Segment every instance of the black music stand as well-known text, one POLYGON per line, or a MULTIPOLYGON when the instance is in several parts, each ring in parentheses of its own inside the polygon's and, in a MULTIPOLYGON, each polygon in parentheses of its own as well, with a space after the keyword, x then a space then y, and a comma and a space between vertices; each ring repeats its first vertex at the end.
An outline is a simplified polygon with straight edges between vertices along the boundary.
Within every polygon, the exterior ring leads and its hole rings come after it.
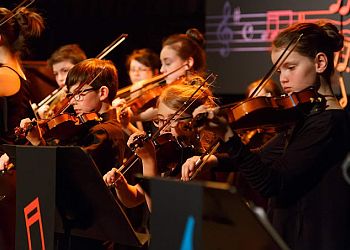
POLYGON ((57 183, 56 194, 56 205, 61 216, 64 230, 70 230, 72 235, 92 238, 102 240, 108 240, 125 245, 142 247, 148 239, 148 235, 136 233, 133 228, 122 208, 104 182, 100 173, 90 156, 79 147, 59 147, 57 150, 58 155, 57 162, 57 170, 56 179, 57 183))
POLYGON ((169 250, 176 249, 202 249, 255 250, 276 249, 285 250, 289 249, 265 217, 257 215, 245 202, 237 192, 235 188, 224 183, 204 182, 188 182, 186 183, 171 179, 159 178, 147 178, 143 177, 140 183, 146 192, 150 192, 152 203, 151 226, 151 231, 152 239, 150 243, 150 249, 165 249, 169 250))
MULTIPOLYGON (((53 232, 64 233, 68 239, 71 235, 84 237, 93 239, 110 241, 124 245, 142 247, 148 240, 150 235, 136 233, 120 205, 105 184, 99 171, 90 156, 79 147, 43 147, 21 146, 12 146, 7 152, 13 151, 12 147, 16 147, 15 151, 17 178, 17 202, 16 209, 17 213, 16 232, 16 249, 29 249, 27 239, 27 230, 23 216, 23 209, 29 203, 37 198, 40 202, 40 211, 46 249, 53 250, 53 232)), ((38 240, 38 228, 35 223, 30 230, 32 234, 32 244, 39 246, 38 240)))

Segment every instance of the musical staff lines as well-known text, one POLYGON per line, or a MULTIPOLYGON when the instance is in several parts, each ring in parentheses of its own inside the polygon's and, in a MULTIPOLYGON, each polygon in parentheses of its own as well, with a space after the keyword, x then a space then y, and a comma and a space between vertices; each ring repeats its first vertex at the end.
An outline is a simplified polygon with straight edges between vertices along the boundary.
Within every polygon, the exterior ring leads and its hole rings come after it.
MULTIPOLYGON (((293 23, 298 21, 309 22, 313 22, 323 18, 339 27, 342 23, 334 18, 339 18, 339 15, 344 16, 348 14, 350 10, 350 1, 335 0, 335 3, 330 4, 327 9, 321 10, 295 11, 293 10, 272 10, 262 13, 242 13, 239 6, 233 8, 229 0, 226 0, 222 8, 222 12, 218 15, 206 16, 206 25, 207 53, 219 53, 221 57, 228 57, 231 53, 240 52, 270 51, 270 43, 279 32, 279 31, 293 23)), ((342 31, 347 41, 350 41, 350 27, 346 27, 350 24, 350 18, 342 22, 343 27, 342 31)))

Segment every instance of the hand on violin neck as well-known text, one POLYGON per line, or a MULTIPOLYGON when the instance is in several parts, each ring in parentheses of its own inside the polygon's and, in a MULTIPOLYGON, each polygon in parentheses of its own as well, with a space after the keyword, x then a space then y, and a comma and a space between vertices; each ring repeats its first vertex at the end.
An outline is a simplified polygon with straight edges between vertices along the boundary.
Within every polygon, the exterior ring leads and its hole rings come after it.
POLYGON ((35 124, 34 126, 35 121, 36 123, 35 119, 31 120, 29 118, 25 118, 20 121, 20 128, 23 129, 25 137, 32 145, 36 146, 40 144, 41 143, 41 139, 40 134, 38 130, 38 128, 35 124))
POLYGON ((155 151, 155 146, 154 144, 144 132, 138 132, 133 134, 129 137, 127 144, 139 157, 140 157, 143 162, 146 161, 152 161, 156 158, 155 151))
POLYGON ((125 107, 126 104, 126 100, 122 98, 117 97, 117 98, 112 101, 112 107, 116 108, 125 107))
POLYGON ((0 171, 8 170, 7 169, 10 163, 10 159, 9 157, 5 152, 0 158, 0 171))
POLYGON ((125 178, 122 173, 121 173, 117 170, 119 169, 113 168, 111 170, 106 173, 103 177, 104 182, 105 182, 108 187, 113 187, 117 190, 119 190, 126 186, 128 184, 125 178))
POLYGON ((121 124, 123 128, 127 128, 130 122, 131 122, 131 117, 134 115, 129 107, 117 107, 116 110, 116 115, 117 121, 121 124))

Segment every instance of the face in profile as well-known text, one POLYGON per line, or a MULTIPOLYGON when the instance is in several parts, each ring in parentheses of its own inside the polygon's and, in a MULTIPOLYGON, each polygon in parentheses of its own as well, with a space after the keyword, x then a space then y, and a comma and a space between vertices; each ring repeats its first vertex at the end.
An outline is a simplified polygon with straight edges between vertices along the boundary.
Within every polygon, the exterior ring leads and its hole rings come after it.
MULTIPOLYGON (((178 56, 177 51, 176 51, 169 46, 164 46, 160 54, 160 58, 162 66, 161 67, 161 73, 166 74, 178 68, 186 63, 186 61, 182 59, 178 56)), ((171 74, 167 77, 165 78, 166 82, 167 83, 171 83, 173 82, 180 77, 185 75, 186 73, 187 68, 186 66, 171 74)))
MULTIPOLYGON (((298 92, 316 84, 317 76, 316 70, 317 66, 316 62, 308 57, 304 56, 297 52, 293 51, 283 63, 278 70, 280 82, 283 89, 286 94, 290 94, 294 92, 298 92)), ((283 49, 279 49, 274 48, 271 55, 272 61, 274 64, 283 52, 283 49)))
POLYGON ((63 87, 65 85, 65 81, 69 70, 75 65, 68 60, 66 61, 62 61, 58 63, 56 63, 52 65, 53 73, 55 77, 55 79, 59 87, 63 87))
MULTIPOLYGON (((86 113, 92 112, 96 112, 98 113, 101 108, 100 96, 99 95, 98 91, 91 87, 85 84, 79 92, 80 93, 76 95, 71 99, 70 103, 73 107, 77 115, 80 115, 86 113)), ((68 96, 68 98, 71 93, 74 93, 75 89, 80 85, 76 84, 71 87, 69 91, 68 96)))

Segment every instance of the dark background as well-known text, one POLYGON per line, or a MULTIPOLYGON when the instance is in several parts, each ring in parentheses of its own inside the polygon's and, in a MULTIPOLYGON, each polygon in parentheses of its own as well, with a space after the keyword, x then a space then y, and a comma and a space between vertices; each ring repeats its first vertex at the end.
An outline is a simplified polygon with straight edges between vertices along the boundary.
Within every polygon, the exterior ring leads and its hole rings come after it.
MULTIPOLYGON (((125 69, 125 65, 126 56, 135 49, 147 47, 153 49, 156 53, 160 52, 162 39, 171 34, 176 33, 184 33, 188 28, 195 27, 204 33, 205 25, 205 1, 201 0, 149 0, 145 1, 137 0, 102 0, 98 1, 94 0, 37 0, 29 7, 36 9, 45 18, 46 28, 44 32, 40 38, 30 41, 29 46, 30 50, 30 54, 24 57, 25 60, 47 60, 50 56, 52 52, 60 46, 71 43, 78 43, 86 53, 88 57, 95 57, 107 46, 121 34, 126 33, 129 35, 127 39, 107 55, 104 59, 109 59, 113 61, 119 70, 120 84, 121 87, 128 85, 129 80, 125 69)), ((1 1, 1 6, 12 9, 21 1, 1 1)))
MULTIPOLYGON (((185 33, 188 28, 196 27, 207 36, 207 49, 212 45, 208 43, 213 36, 207 35, 212 31, 208 27, 208 16, 214 15, 219 16, 223 15, 223 7, 228 1, 233 9, 239 7, 243 14, 261 13, 265 14, 270 10, 310 11, 327 10, 331 4, 335 4, 337 0, 311 0, 307 1, 291 0, 276 1, 271 0, 141 0, 37 0, 29 7, 35 9, 45 18, 46 28, 41 37, 31 41, 28 45, 30 49, 30 54, 25 56, 23 60, 35 60, 44 61, 48 59, 53 51, 63 45, 71 43, 78 43, 89 57, 95 57, 107 46, 122 33, 128 33, 128 38, 105 57, 113 61, 119 70, 120 88, 129 85, 129 81, 125 67, 126 56, 136 49, 147 47, 153 49, 156 53, 160 53, 162 40, 173 33, 185 33)), ((263 77, 272 65, 268 51, 238 52, 232 52, 229 57, 222 58, 219 54, 208 51, 208 70, 218 75, 214 91, 216 95, 232 102, 243 97, 245 90, 249 83, 263 77)), ((14 1, 4 0, 0 5, 12 9, 21 2, 18 0, 14 1)), ((341 20, 348 21, 349 15, 342 17, 338 14, 327 16, 319 16, 319 18, 330 18, 334 20, 341 20)), ((347 36, 349 36, 350 24, 344 27, 348 31, 347 36)), ((347 72, 344 76, 347 84, 349 76, 347 72)), ((269 46, 269 43, 263 43, 258 46, 269 46)), ((338 91, 337 85, 334 91, 338 91)))

